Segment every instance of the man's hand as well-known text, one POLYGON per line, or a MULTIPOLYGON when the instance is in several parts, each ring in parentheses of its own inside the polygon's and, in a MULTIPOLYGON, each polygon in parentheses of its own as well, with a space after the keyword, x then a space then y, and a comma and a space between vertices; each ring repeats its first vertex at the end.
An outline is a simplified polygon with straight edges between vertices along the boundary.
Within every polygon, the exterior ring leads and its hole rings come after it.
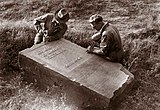
POLYGON ((50 37, 48 36, 44 36, 43 38, 43 42, 47 43, 48 42, 50 41, 50 37))
POLYGON ((44 36, 47 37, 48 35, 48 30, 43 30, 44 36))
POLYGON ((36 24, 38 25, 34 25, 35 28, 38 33, 41 29, 42 31, 42 28, 40 24, 36 24))
POLYGON ((87 51, 88 53, 92 53, 94 49, 94 47, 92 46, 88 46, 87 51))
POLYGON ((49 38, 50 39, 48 35, 48 31, 46 30, 43 31, 44 35, 44 41, 45 43, 49 42, 49 38))
POLYGON ((90 46, 87 48, 87 52, 90 53, 92 53, 100 55, 104 55, 104 53, 102 49, 98 47, 94 47, 90 46))

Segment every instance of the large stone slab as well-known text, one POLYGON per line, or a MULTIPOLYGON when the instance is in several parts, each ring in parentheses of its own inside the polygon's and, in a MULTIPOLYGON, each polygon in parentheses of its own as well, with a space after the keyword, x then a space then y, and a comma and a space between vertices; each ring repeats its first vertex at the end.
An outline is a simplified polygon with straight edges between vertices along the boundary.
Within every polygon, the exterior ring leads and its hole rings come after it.
POLYGON ((51 87, 56 86, 61 88, 59 92, 64 93, 66 98, 66 104, 74 105, 78 107, 78 110, 83 110, 87 109, 96 110, 106 109, 113 105, 116 105, 124 94, 126 90, 128 90, 131 85, 133 81, 134 77, 131 73, 124 68, 121 64, 117 63, 110 62, 93 54, 88 54, 85 49, 64 39, 60 39, 60 40, 52 42, 46 44, 42 43, 34 46, 30 48, 24 50, 19 53, 19 59, 20 65, 24 70, 27 77, 28 81, 32 81, 37 82, 37 84, 43 88, 51 87))

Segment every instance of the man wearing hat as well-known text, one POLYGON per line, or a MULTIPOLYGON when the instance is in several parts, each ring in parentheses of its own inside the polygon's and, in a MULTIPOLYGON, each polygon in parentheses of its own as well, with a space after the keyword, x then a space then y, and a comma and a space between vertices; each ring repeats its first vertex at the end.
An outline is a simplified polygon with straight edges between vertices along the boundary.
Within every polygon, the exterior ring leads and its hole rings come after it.
POLYGON ((62 8, 58 10, 57 10, 54 15, 51 13, 46 14, 35 19, 34 21, 34 25, 37 32, 36 36, 34 40, 34 44, 37 44, 43 42, 48 42, 60 39, 65 33, 67 29, 67 27, 66 23, 69 19, 69 14, 66 9, 62 8))
POLYGON ((104 23, 103 18, 99 15, 95 14, 90 17, 89 22, 90 22, 92 27, 97 30, 97 33, 93 35, 91 39, 92 39, 94 45, 90 45, 87 49, 87 52, 90 53, 94 53, 106 58, 107 59, 111 61, 116 62, 122 63, 124 55, 124 52, 120 36, 119 32, 116 27, 112 26, 111 24, 107 22, 108 23, 104 23))

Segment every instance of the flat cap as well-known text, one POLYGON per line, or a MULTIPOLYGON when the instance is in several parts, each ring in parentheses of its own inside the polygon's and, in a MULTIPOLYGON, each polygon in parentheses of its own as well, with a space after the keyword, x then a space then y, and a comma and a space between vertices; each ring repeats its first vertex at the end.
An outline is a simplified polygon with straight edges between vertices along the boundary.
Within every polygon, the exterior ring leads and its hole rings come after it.
POLYGON ((98 15, 99 14, 95 14, 91 16, 89 20, 90 23, 95 22, 103 21, 103 20, 102 16, 98 15))

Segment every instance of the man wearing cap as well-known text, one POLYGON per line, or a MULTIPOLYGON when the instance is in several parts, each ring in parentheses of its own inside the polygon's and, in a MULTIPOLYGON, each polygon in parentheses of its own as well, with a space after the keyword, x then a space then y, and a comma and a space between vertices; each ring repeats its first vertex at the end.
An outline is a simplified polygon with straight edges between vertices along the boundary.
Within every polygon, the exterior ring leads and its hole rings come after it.
POLYGON ((67 29, 67 27, 66 23, 69 19, 69 13, 65 10, 67 9, 62 8, 58 10, 54 13, 56 14, 49 13, 39 17, 34 20, 34 25, 37 32, 36 36, 34 40, 34 44, 37 44, 43 42, 49 42, 60 39, 65 33, 67 29))
POLYGON ((107 59, 111 61, 116 62, 122 63, 124 55, 124 52, 120 36, 119 32, 116 27, 112 26, 111 24, 107 22, 108 23, 104 23, 103 18, 99 15, 95 14, 97 15, 92 15, 89 20, 89 23, 90 21, 92 27, 98 31, 97 33, 92 36, 92 38, 91 38, 94 43, 87 48, 87 52, 90 53, 94 53, 106 58, 107 59))

